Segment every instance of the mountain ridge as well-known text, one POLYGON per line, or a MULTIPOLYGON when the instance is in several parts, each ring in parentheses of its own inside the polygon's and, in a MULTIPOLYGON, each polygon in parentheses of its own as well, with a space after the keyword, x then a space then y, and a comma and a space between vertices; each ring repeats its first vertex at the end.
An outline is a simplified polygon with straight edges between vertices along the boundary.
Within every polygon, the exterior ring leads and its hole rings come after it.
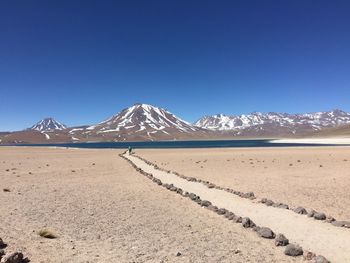
POLYGON ((350 114, 338 109, 322 112, 295 114, 270 112, 268 113, 254 112, 250 114, 234 115, 217 114, 212 116, 205 116, 192 124, 183 120, 167 110, 163 108, 141 103, 137 103, 129 107, 96 124, 71 127, 68 127, 52 118, 45 118, 24 131, 0 133, 0 143, 4 144, 29 143, 50 143, 120 141, 178 140, 219 139, 231 139, 239 137, 246 138, 276 138, 309 135, 322 130, 350 124, 350 114))
POLYGON ((335 109, 330 111, 309 113, 301 113, 296 114, 269 112, 268 113, 254 112, 250 114, 234 115, 217 114, 210 116, 205 116, 201 118, 194 123, 195 126, 215 131, 220 131, 231 132, 235 136, 240 135, 244 136, 249 135, 260 135, 270 131, 275 134, 290 134, 290 135, 303 133, 320 130, 324 128, 327 128, 350 124, 350 113, 345 112, 338 109, 335 109))

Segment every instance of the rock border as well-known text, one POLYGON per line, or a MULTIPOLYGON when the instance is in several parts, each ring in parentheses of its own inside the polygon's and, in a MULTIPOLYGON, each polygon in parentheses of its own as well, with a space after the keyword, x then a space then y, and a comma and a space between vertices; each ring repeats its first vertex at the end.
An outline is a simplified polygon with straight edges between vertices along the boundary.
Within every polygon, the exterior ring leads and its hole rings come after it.
MULTIPOLYGON (((141 169, 123 154, 119 154, 120 157, 125 160, 138 172, 151 180, 158 185, 164 187, 164 188, 180 195, 183 197, 188 198, 200 206, 209 210, 221 216, 223 216, 234 223, 240 223, 242 227, 247 229, 251 229, 256 232, 258 236, 262 238, 274 240, 275 246, 285 246, 284 254, 290 256, 299 256, 303 255, 305 251, 297 244, 289 244, 289 240, 282 234, 275 234, 270 228, 266 227, 260 227, 255 224, 251 219, 247 217, 243 217, 243 218, 224 208, 219 208, 207 200, 203 200, 197 195, 183 190, 171 184, 164 183, 159 179, 141 169), (291 253, 289 252, 294 249, 297 249, 298 253, 291 253)), ((209 188, 215 188, 221 190, 225 190, 229 188, 223 188, 202 180, 191 177, 187 177, 183 175, 178 174, 165 169, 160 168, 156 165, 155 165, 139 156, 132 154, 136 157, 157 169, 169 173, 173 173, 181 178, 192 182, 196 182, 205 184, 209 188)), ((323 256, 319 255, 316 257, 316 254, 306 251, 312 254, 312 257, 310 259, 314 260, 318 257, 326 260, 323 256)), ((238 195, 244 198, 255 199, 254 195, 247 194, 249 195, 238 195)), ((237 193, 231 192, 235 194, 237 193)))
MULTIPOLYGON (((339 221, 331 216, 327 216, 324 212, 317 212, 314 210, 310 210, 309 212, 304 208, 300 206, 293 209, 291 209, 289 205, 279 202, 275 202, 267 198, 263 198, 257 202, 276 208, 291 210, 299 214, 305 215, 316 220, 321 220, 330 223, 334 226, 338 227, 342 227, 350 229, 350 221, 339 221)), ((228 188, 222 187, 208 181, 206 181, 193 177, 189 177, 181 174, 175 171, 168 170, 160 167, 156 164, 153 163, 142 157, 135 154, 131 155, 143 161, 147 164, 154 167, 155 169, 169 173, 171 173, 181 178, 191 182, 197 182, 203 184, 209 188, 213 188, 231 193, 240 197, 252 200, 256 199, 254 192, 248 192, 246 193, 228 188)))

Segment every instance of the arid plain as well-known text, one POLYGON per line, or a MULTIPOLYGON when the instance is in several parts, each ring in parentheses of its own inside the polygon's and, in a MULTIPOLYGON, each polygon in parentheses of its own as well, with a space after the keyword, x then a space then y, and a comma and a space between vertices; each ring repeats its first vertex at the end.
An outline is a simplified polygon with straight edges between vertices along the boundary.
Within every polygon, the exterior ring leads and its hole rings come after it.
MULTIPOLYGON (((246 230, 239 224, 235 224, 181 196, 166 190, 140 174, 118 155, 122 150, 65 149, 24 147, 1 147, 0 151, 1 211, 0 237, 8 244, 6 251, 21 251, 34 262, 303 262, 302 257, 295 258, 285 256, 282 250, 268 240, 259 238, 255 232, 246 230), (44 239, 37 234, 42 229, 49 229, 57 235, 57 239, 44 239)), ((320 211, 342 220, 350 219, 349 201, 350 173, 350 147, 320 147, 316 148, 277 148, 142 150, 136 149, 136 153, 164 168, 245 192, 253 191, 258 198, 265 197, 294 206, 302 206, 320 211)))
POLYGON ((306 208, 324 212, 340 220, 350 220, 350 147, 342 147, 307 147, 237 148, 215 149, 205 149, 147 150, 138 150, 139 155, 163 167, 191 176, 207 180, 224 187, 229 187, 239 191, 246 192, 253 191, 257 198, 266 198, 287 204, 293 207, 302 206, 306 208))

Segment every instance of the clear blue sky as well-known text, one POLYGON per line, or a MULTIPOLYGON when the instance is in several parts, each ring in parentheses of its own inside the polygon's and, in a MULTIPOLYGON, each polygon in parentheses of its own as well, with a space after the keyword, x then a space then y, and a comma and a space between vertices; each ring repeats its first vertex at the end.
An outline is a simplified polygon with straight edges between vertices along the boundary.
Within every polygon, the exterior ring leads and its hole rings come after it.
POLYGON ((0 2, 0 130, 13 130, 26 128, 43 117, 51 116, 69 125, 78 125, 96 123, 137 102, 147 103, 166 108, 185 120, 194 121, 201 116, 219 113, 240 114, 254 111, 301 112, 310 112, 337 108, 350 111, 350 1, 324 0, 256 0, 169 1, 135 0, 129 1, 49 0, 5 0, 0 2))

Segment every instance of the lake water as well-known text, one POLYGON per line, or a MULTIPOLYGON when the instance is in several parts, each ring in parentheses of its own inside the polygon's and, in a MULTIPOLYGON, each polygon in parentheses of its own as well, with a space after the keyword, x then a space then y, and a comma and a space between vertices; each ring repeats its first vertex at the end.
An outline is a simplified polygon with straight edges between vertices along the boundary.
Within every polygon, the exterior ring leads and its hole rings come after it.
POLYGON ((332 145, 318 144, 313 144, 279 143, 270 143, 269 140, 207 140, 199 141, 155 141, 133 142, 101 142, 79 143, 50 144, 32 144, 28 145, 22 144, 17 146, 52 146, 63 147, 86 148, 118 148, 116 149, 128 148, 128 146, 135 148, 177 148, 224 148, 247 147, 287 147, 320 146, 330 146, 332 145))

